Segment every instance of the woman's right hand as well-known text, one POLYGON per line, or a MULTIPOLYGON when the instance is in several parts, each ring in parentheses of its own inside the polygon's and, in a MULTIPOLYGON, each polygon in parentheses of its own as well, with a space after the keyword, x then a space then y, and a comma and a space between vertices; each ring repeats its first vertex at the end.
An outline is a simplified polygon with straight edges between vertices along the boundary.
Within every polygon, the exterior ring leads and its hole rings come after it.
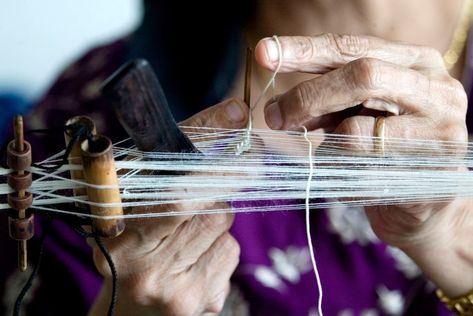
MULTIPOLYGON (((117 270, 119 285, 118 299, 116 307, 116 315, 197 315, 207 312, 217 313, 221 311, 230 288, 230 278, 239 261, 239 245, 229 232, 233 219, 233 214, 215 214, 211 215, 164 217, 158 219, 128 220, 126 229, 120 236, 104 241, 112 256, 117 270)), ((181 123, 187 126, 199 126, 229 128, 243 128, 248 118, 248 108, 243 102, 231 99, 209 108, 181 123)), ((108 265, 100 250, 93 240, 89 240, 94 252, 94 261, 98 270, 104 277, 104 285, 89 315, 106 315, 111 297, 111 273, 108 265)), ((223 208, 216 203, 212 205, 173 205, 173 210, 184 210, 204 208, 223 208)), ((161 207, 152 209, 153 212, 162 212, 166 210, 161 207)))

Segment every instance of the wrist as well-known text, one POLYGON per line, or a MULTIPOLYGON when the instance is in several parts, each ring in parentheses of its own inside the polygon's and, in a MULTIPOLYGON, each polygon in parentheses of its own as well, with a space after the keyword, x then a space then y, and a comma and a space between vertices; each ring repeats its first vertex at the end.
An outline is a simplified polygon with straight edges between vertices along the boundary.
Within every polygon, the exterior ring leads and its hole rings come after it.
POLYGON ((449 297, 461 296, 470 292, 473 288, 473 200, 467 199, 457 199, 442 209, 437 211, 432 217, 418 233, 418 238, 416 238, 410 243, 398 247, 402 250, 414 260, 422 270, 428 279, 429 279, 449 297))

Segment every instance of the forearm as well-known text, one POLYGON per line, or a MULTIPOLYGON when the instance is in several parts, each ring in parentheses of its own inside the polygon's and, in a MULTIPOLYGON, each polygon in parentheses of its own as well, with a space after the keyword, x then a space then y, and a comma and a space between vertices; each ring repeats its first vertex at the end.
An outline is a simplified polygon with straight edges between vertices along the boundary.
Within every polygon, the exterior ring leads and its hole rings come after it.
POLYGON ((434 223, 429 223, 430 237, 402 248, 418 265, 422 270, 427 278, 431 280, 437 287, 443 290, 445 294, 451 297, 461 296, 473 290, 473 199, 457 199, 444 209, 436 211, 441 213, 437 214, 438 218, 432 219, 434 223))

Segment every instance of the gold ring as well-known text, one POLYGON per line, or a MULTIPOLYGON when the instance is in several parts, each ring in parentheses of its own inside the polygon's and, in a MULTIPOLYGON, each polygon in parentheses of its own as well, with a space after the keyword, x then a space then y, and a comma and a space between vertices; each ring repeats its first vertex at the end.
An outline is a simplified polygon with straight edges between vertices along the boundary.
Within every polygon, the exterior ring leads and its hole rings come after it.
POLYGON ((374 136, 374 152, 383 156, 385 155, 385 144, 384 140, 385 134, 385 117, 383 116, 377 116, 375 120, 373 136, 374 136))

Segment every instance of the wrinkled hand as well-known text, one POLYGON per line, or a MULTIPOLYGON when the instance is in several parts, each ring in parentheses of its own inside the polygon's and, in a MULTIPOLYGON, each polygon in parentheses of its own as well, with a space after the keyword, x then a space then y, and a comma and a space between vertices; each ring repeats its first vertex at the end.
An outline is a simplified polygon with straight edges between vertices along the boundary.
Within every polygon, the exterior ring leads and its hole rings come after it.
MULTIPOLYGON (((153 220, 127 221, 126 230, 119 236, 105 242, 114 260, 119 278, 119 296, 116 315, 199 315, 204 312, 220 312, 229 291, 229 280, 239 261, 239 244, 228 232, 233 220, 233 214, 165 217, 153 220)), ((246 125, 248 108, 244 103, 236 100, 228 100, 198 113, 181 124, 188 126, 198 126, 232 128, 242 128, 246 125)), ((110 301, 111 283, 111 273, 106 261, 96 244, 91 241, 94 252, 94 260, 99 271, 105 278, 104 288, 91 311, 90 315, 105 315, 110 301)), ((224 207, 218 204, 210 205, 172 205, 173 210, 186 209, 190 207, 207 209, 224 207)), ((156 208, 151 211, 159 212, 165 210, 156 208)))
MULTIPOLYGON (((300 83, 293 88, 269 101, 265 107, 265 120, 271 129, 297 129, 304 125, 310 130, 322 128, 335 133, 363 137, 373 136, 376 111, 380 116, 385 111, 392 113, 385 119, 385 138, 423 139, 445 141, 467 141, 467 131, 465 123, 467 100, 463 85, 450 76, 438 51, 425 47, 385 41, 374 37, 327 34, 313 37, 279 37, 282 48, 282 63, 281 72, 302 72, 315 74, 314 78, 300 83), (364 108, 360 113, 346 115, 350 109, 362 104, 364 108)), ((377 236, 387 243, 405 250, 436 283, 453 293, 460 294, 459 284, 463 284, 465 289, 473 288, 472 252, 467 250, 472 241, 471 235, 460 235, 468 227, 473 228, 472 217, 468 212, 469 201, 456 199, 444 204, 426 203, 416 205, 369 208, 366 213, 377 236), (461 279, 461 271, 449 275, 448 261, 455 266, 461 256, 469 258, 455 268, 470 267, 470 277, 461 279), (440 252, 448 259, 444 262, 437 257, 440 252), (450 280, 463 280, 454 285, 450 280)), ((271 39, 263 39, 258 43, 255 54, 259 64, 274 71, 280 58, 275 41, 271 39)), ((373 151, 373 143, 365 146, 351 149, 373 151)))

